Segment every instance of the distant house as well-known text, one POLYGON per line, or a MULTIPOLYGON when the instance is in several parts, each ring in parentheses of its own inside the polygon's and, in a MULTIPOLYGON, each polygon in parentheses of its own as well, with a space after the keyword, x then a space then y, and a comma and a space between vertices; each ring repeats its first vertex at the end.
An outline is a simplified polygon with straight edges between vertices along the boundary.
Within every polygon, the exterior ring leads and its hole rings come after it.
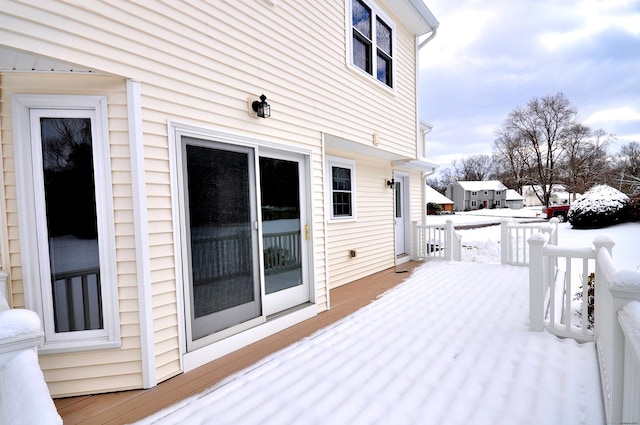
POLYGON ((490 181, 459 181, 449 186, 446 192, 447 197, 455 203, 454 207, 456 211, 474 210, 485 208, 501 208, 505 206, 507 186, 496 180, 490 181))
POLYGON ((411 259, 411 222, 425 220, 424 180, 437 167, 425 159, 424 135, 430 127, 419 120, 419 49, 436 33, 437 21, 422 0, 386 0, 274 1, 239 0, 192 2, 58 2, 43 6, 34 2, 2 2, 0 21, 0 267, 8 274, 7 291, 10 307, 31 309, 40 316, 45 335, 38 359, 52 396, 57 397, 149 388, 331 308, 330 290, 411 259))
POLYGON ((453 212, 454 202, 431 187, 426 184, 426 191, 425 196, 427 204, 432 203, 438 204, 441 208, 441 212, 453 212))
POLYGON ((512 209, 519 209, 523 208, 524 204, 524 199, 517 191, 512 189, 508 189, 506 195, 505 206, 512 209))
MULTIPOLYGON (((563 205, 570 204, 571 200, 574 200, 581 196, 581 194, 568 192, 564 185, 554 184, 550 199, 550 205, 563 205)), ((536 194, 537 191, 541 195, 542 191, 540 185, 527 185, 522 188, 525 206, 541 206, 542 203, 536 194)))

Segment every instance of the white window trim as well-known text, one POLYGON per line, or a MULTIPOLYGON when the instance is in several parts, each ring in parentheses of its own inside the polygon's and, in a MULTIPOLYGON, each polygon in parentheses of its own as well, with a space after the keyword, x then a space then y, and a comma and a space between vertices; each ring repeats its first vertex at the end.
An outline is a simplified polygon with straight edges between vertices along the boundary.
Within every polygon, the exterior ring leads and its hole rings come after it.
POLYGON ((348 67, 359 75, 364 76, 368 81, 372 81, 382 87, 395 93, 397 85, 396 70, 397 68, 396 63, 397 59, 396 52, 396 27, 395 22, 388 17, 375 3, 369 0, 360 0, 364 3, 371 9, 373 26, 372 29, 372 74, 370 74, 353 63, 353 35, 352 4, 353 0, 345 0, 346 34, 346 63, 348 67), (377 50, 376 29, 375 24, 377 16, 392 30, 392 77, 391 86, 377 79, 377 50))
POLYGON ((476 191, 471 191, 471 195, 472 197, 476 197, 478 196, 478 192, 476 191))
POLYGON ((501 190, 497 190, 499 191, 495 191, 497 192, 495 193, 497 196, 501 196, 502 195, 502 191, 501 190))
POLYGON ((325 183, 325 189, 327 194, 326 199, 326 208, 328 212, 329 222, 337 222, 354 221, 357 219, 356 198, 356 164, 354 160, 338 157, 330 156, 326 156, 326 163, 325 172, 326 176, 325 183), (335 166, 343 168, 347 168, 351 170, 351 208, 352 214, 349 216, 334 216, 333 211, 333 203, 332 172, 332 167, 335 166))
POLYGON ((470 207, 476 207, 478 206, 477 201, 478 200, 471 200, 470 203, 471 201, 470 207))
POLYGON ((114 220, 108 127, 107 99, 103 96, 49 95, 13 95, 12 106, 16 171, 16 184, 23 281, 26 307, 38 313, 42 321, 45 334, 44 345, 38 349, 41 354, 49 354, 120 347, 121 343, 119 317, 116 264, 114 220), (38 253, 39 237, 36 231, 36 224, 47 220, 42 214, 35 214, 35 191, 41 190, 34 186, 32 142, 30 124, 30 113, 32 109, 83 110, 91 114, 95 137, 93 148, 96 200, 96 210, 98 222, 103 320, 103 329, 56 333, 54 327, 52 297, 49 284, 41 285, 43 269, 48 270, 49 264, 41 264, 40 255, 28 255, 38 253))
POLYGON ((495 206, 501 207, 501 200, 496 200, 495 202, 495 206))

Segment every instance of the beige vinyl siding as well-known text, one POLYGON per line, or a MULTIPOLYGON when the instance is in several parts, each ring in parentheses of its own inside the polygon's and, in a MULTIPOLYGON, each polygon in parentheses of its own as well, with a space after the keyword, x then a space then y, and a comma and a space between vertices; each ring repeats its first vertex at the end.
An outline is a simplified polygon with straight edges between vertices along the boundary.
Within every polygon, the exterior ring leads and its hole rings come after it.
MULTIPOLYGON (((415 38, 396 19, 395 92, 384 87, 372 78, 366 78, 346 64, 345 1, 305 2, 281 1, 275 6, 265 1, 246 1, 191 5, 183 3, 157 4, 144 8, 131 2, 114 5, 104 4, 80 10, 70 5, 62 5, 54 11, 39 10, 36 18, 0 31, 9 40, 22 34, 43 33, 32 25, 44 23, 50 36, 40 40, 36 48, 45 55, 56 47, 55 40, 66 40, 63 59, 103 71, 132 78, 168 90, 157 95, 188 106, 188 110, 176 111, 176 115, 206 115, 205 123, 239 119, 244 125, 227 121, 231 128, 246 128, 247 96, 264 93, 272 99, 273 117, 269 126, 302 130, 311 123, 331 134, 362 143, 368 143, 374 130, 380 137, 380 149, 414 158, 416 149, 415 76, 415 38)), ((17 16, 29 16, 30 9, 20 5, 17 16)), ((383 6, 386 13, 394 19, 389 10, 383 6)))
POLYGON ((393 266, 395 249, 394 240, 393 191, 386 186, 385 177, 391 178, 392 170, 390 162, 339 151, 333 151, 328 153, 337 157, 355 160, 356 176, 355 209, 356 219, 342 222, 336 220, 328 224, 330 281, 331 289, 376 272, 393 266), (351 258, 349 254, 349 250, 356 250, 358 256, 351 258))
MULTIPOLYGON (((373 133, 378 135, 379 151, 409 158, 416 158, 415 38, 380 0, 379 4, 395 23, 395 88, 391 90, 347 65, 346 0, 317 2, 244 0, 229 2, 117 2, 57 3, 54 8, 7 0, 1 13, 13 15, 0 29, 0 44, 18 48, 27 44, 33 53, 141 82, 146 200, 147 204, 156 374, 159 382, 180 372, 179 328, 177 299, 178 283, 174 253, 176 248, 173 231, 168 120, 194 125, 311 151, 312 159, 313 228, 316 296, 319 312, 326 309, 325 260, 328 255, 332 288, 394 265, 393 192, 384 186, 382 174, 391 177, 391 162, 363 157, 357 157, 358 219, 355 223, 331 224, 328 229, 329 247, 325 253, 324 168, 321 146, 322 132, 370 146, 373 133), (264 93, 271 105, 272 117, 266 121, 248 115, 248 99, 264 93), (356 249, 359 257, 348 259, 348 249, 356 249)), ((123 285, 133 284, 135 258, 132 228, 119 225, 132 221, 132 202, 124 201, 131 185, 126 162, 128 147, 114 140, 114 193, 122 194, 123 200, 115 199, 118 242, 124 246, 118 253, 118 272, 123 285)), ((116 108, 122 118, 114 123, 113 133, 126 133, 126 106, 121 88, 116 108)), ((19 264, 19 247, 15 225, 9 227, 9 245, 12 264, 19 264)), ((23 303, 19 267, 11 273, 15 281, 14 302, 23 303)), ((138 320, 131 303, 125 303, 128 310, 121 313, 122 322, 138 320)), ((15 202, 7 197, 7 219, 16 221, 15 202)), ((91 78, 83 76, 84 90, 100 91, 91 78)), ((10 168, 5 168, 5 189, 10 192, 13 175, 10 168)), ((25 87, 32 91, 41 88, 30 79, 25 87)), ((139 385, 123 378, 123 389, 139 385)), ((63 84, 59 92, 77 90, 63 84)), ((98 359, 95 366, 98 371, 106 359, 98 359)), ((111 389, 111 378, 105 378, 105 385, 111 389)), ((90 391, 89 383, 77 391, 90 391)))
POLYGON ((9 273, 12 286, 13 306, 24 308, 24 289, 22 281, 18 217, 16 208, 13 145, 13 137, 11 123, 11 95, 16 94, 50 94, 107 95, 109 136, 112 170, 113 200, 115 224, 117 278, 122 344, 121 349, 40 356, 40 364, 52 394, 59 396, 109 390, 139 388, 141 381, 141 372, 137 281, 133 235, 130 163, 128 148, 127 116, 125 82, 119 78, 91 75, 9 73, 2 76, 2 117, 3 165, 10 253, 10 263, 3 266, 9 273))

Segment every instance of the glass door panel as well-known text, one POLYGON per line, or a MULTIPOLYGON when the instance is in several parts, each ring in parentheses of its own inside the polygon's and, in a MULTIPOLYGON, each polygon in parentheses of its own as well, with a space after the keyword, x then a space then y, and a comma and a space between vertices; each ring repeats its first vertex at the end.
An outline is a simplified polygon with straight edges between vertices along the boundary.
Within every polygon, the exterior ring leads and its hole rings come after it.
POLYGON ((264 313, 268 315, 308 302, 310 298, 308 278, 306 277, 307 253, 307 238, 310 238, 310 229, 307 224, 304 190, 305 163, 302 157, 293 154, 275 153, 268 155, 264 154, 259 158, 263 245, 263 258, 265 282, 265 292, 264 313))
POLYGON ((265 293, 269 294, 302 284, 301 247, 300 205, 299 192, 299 171, 297 162, 272 158, 260 157, 260 164, 263 237, 263 248, 265 283, 265 293))
POLYGON ((187 138, 183 149, 188 217, 187 235, 189 251, 188 256, 191 321, 191 339, 195 340, 246 322, 261 316, 260 286, 256 261, 257 247, 256 232, 253 225, 256 221, 254 155, 251 148, 234 148, 187 138))

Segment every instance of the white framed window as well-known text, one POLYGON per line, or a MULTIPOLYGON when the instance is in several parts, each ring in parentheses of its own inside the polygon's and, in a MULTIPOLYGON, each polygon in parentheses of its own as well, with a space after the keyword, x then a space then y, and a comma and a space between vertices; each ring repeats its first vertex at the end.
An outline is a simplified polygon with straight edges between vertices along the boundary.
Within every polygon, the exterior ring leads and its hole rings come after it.
POLYGON ((485 196, 488 195, 488 191, 485 190, 483 193, 485 196))
POLYGON ((473 208, 477 207, 477 202, 476 200, 472 200, 471 203, 471 207, 473 208))
POLYGON ((476 191, 472 191, 471 194, 472 197, 476 197, 478 196, 478 192, 476 191))
POLYGON ((16 179, 23 279, 26 307, 38 313, 43 323, 45 341, 40 353, 54 353, 119 347, 120 339, 115 253, 115 241, 111 174, 107 120, 107 101, 105 96, 15 95, 12 99, 16 169, 16 179))
POLYGON ((350 30, 348 45, 350 49, 348 53, 349 64, 368 74, 389 88, 394 88, 394 72, 395 26, 391 20, 385 15, 370 0, 347 0, 349 24, 347 26, 350 30))
POLYGON ((500 196, 502 193, 503 192, 499 190, 495 192, 496 196, 500 196))
POLYGON ((495 202, 495 206, 500 207, 501 205, 501 200, 496 200, 495 202))
POLYGON ((342 158, 327 156, 326 172, 328 208, 330 212, 330 220, 348 220, 356 218, 355 201, 356 186, 355 181, 356 172, 355 161, 342 158))

